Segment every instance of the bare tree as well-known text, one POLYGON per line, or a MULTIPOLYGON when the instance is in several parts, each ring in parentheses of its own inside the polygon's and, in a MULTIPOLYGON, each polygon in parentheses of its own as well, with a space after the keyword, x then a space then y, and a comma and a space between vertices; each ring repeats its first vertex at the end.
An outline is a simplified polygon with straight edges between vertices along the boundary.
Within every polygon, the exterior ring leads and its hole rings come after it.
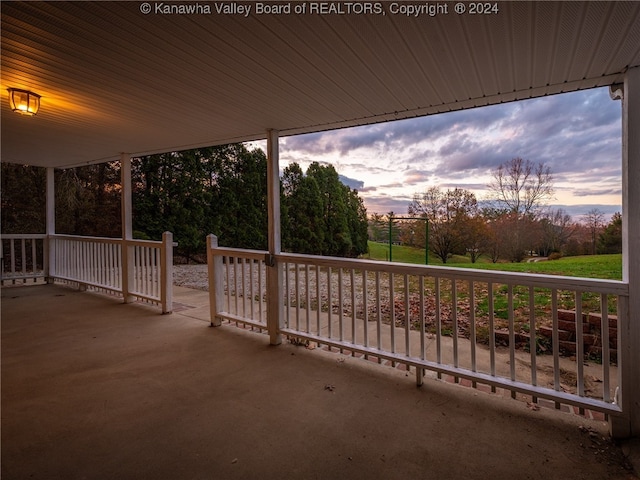
POLYGON ((519 156, 500 165, 493 173, 493 179, 488 188, 495 194, 497 201, 518 217, 529 216, 535 216, 539 207, 543 206, 553 195, 553 178, 550 168, 543 163, 535 164, 529 160, 523 160, 519 156))
POLYGON ((545 213, 539 222, 541 231, 541 238, 539 252, 542 256, 547 256, 554 252, 561 252, 568 241, 576 230, 577 226, 573 222, 571 216, 567 214, 565 210, 561 209, 552 209, 545 213))
POLYGON ((500 219, 493 219, 488 222, 487 225, 488 230, 485 241, 486 243, 486 252, 489 257, 493 263, 497 263, 500 259, 502 252, 502 244, 499 233, 500 229, 500 223, 502 223, 500 219))
POLYGON ((437 187, 432 187, 421 194, 415 194, 413 200, 410 204, 408 210, 409 215, 428 219, 429 225, 429 248, 434 253, 445 263, 454 254, 465 253, 466 230, 470 219, 478 214, 477 201, 474 194, 467 190, 457 188, 443 192, 437 187))
POLYGON ((491 243, 488 239, 489 232, 489 228, 484 218, 479 215, 476 215, 468 218, 464 230, 464 238, 466 250, 472 263, 475 263, 480 257, 489 248, 491 243))
POLYGON ((511 229, 503 233, 502 241, 511 261, 521 261, 525 255, 525 251, 534 248, 536 240, 530 231, 532 224, 538 215, 541 208, 553 195, 553 179, 550 168, 543 163, 536 164, 530 161, 517 157, 500 165, 493 173, 493 178, 487 188, 494 194, 496 203, 507 212, 509 221, 512 225, 511 229))
POLYGON ((586 213, 583 217, 584 221, 589 229, 591 236, 591 254, 594 255, 596 254, 596 248, 597 240, 599 233, 603 230, 605 217, 604 213, 597 208, 593 208, 586 213))

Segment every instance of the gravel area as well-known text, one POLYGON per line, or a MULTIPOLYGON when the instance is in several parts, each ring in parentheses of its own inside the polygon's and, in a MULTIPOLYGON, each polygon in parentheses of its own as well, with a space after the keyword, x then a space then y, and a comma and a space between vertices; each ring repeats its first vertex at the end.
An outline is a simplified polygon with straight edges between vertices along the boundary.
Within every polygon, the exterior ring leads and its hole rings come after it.
MULTIPOLYGON (((208 291, 207 265, 174 265, 174 285, 208 291)), ((342 309, 345 314, 352 314, 352 295, 350 274, 345 272, 342 276, 342 309)), ((311 308, 317 308, 317 278, 315 270, 312 266, 309 271, 308 285, 311 308)), ((340 303, 338 297, 340 274, 334 269, 331 276, 331 296, 334 303, 332 307, 335 312, 340 311, 340 303)), ((232 264, 228 271, 229 276, 228 280, 233 295, 237 286, 241 292, 242 270, 239 264, 235 269, 232 264), (238 272, 238 286, 235 285, 235 271, 238 272)), ((323 310, 327 309, 329 294, 326 269, 321 270, 320 295, 323 310)), ((363 295, 362 275, 355 274, 355 300, 358 307, 358 314, 362 315, 363 305, 363 295)), ((306 306, 306 295, 307 285, 305 268, 301 267, 298 271, 298 280, 301 286, 299 296, 300 306, 306 306)), ((374 275, 369 275, 367 279, 367 290, 368 304, 375 309, 376 301, 376 284, 374 275)), ((296 295, 295 282, 296 268, 292 265, 289 269, 289 305, 296 305, 296 295)), ((381 307, 389 304, 388 279, 386 274, 382 274, 380 282, 380 299, 381 307)), ((258 271, 257 264, 254 264, 253 287, 256 297, 261 283, 264 297, 266 282, 264 266, 261 272, 261 279, 258 278, 258 271)), ((245 263, 245 291, 251 292, 249 266, 245 263)), ((228 287, 225 280, 225 293, 228 287)))
POLYGON ((173 285, 207 291, 208 291, 208 279, 207 264, 201 265, 174 265, 173 270, 173 285))
MULTIPOLYGON (((327 270, 323 268, 320 272, 320 301, 322 310, 326 312, 331 298, 331 308, 334 313, 342 311, 345 316, 352 316, 354 299, 356 307, 356 316, 363 319, 365 306, 364 298, 365 292, 362 272, 355 271, 353 275, 353 290, 350 270, 343 270, 341 281, 339 269, 332 269, 330 287, 327 281, 327 270), (342 301, 340 301, 339 287, 342 282, 342 301)), ((382 321, 388 323, 391 318, 391 310, 389 276, 385 273, 380 273, 378 282, 374 273, 369 272, 366 279, 366 305, 369 320, 376 320, 379 312, 382 321)), ((317 275, 314 267, 310 267, 307 281, 307 271, 303 265, 298 270, 299 298, 296 298, 296 265, 290 265, 288 270, 289 278, 289 305, 295 306, 298 302, 301 308, 306 308, 307 300, 307 282, 310 308, 316 310, 318 303, 317 275)), ((174 265, 174 285, 208 291, 207 265, 174 265)), ((403 277, 397 274, 394 278, 394 310, 396 325, 403 326, 406 317, 405 288, 403 277)), ((237 287, 242 297, 242 265, 228 265, 228 281, 233 296, 237 287), (236 286, 235 277, 236 271, 239 278, 236 286)), ((262 286, 262 298, 266 295, 266 282, 264 265, 259 279, 257 264, 253 264, 253 296, 259 299, 259 287, 262 286)), ((427 293, 424 298, 425 324, 435 326, 435 298, 427 293)), ((420 299, 418 293, 409 293, 408 303, 411 321, 417 326, 420 311, 420 299)), ((244 264, 244 291, 250 294, 251 290, 250 264, 244 264)), ((451 308, 446 302, 441 305, 440 313, 443 324, 450 323, 451 308)), ((464 334, 468 329, 468 322, 465 315, 458 315, 459 333, 464 334)), ((459 299, 459 313, 469 308, 459 299)), ((409 292, 416 291, 415 286, 409 285, 409 292)), ((225 272, 225 293, 227 290, 227 277, 225 272)))

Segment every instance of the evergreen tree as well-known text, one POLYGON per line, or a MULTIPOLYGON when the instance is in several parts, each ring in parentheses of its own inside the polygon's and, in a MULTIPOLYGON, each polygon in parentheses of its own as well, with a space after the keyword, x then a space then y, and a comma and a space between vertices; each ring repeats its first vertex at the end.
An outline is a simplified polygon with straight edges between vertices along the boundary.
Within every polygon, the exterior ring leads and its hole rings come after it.
POLYGON ((322 193, 323 227, 325 238, 322 251, 322 255, 347 256, 351 251, 352 244, 347 221, 345 191, 346 187, 340 181, 338 175, 333 166, 329 165, 324 165, 314 162, 308 168, 307 175, 315 179, 322 193))
POLYGON ((367 221, 366 210, 356 191, 342 184, 334 167, 313 162, 304 175, 299 165, 294 163, 288 166, 283 172, 281 209, 283 232, 283 245, 286 249, 300 253, 339 256, 357 256, 367 251, 367 221))
POLYGON ((32 166, 9 164, 2 162, 1 167, 1 228, 3 233, 8 234, 45 233, 46 196, 46 169, 32 166))
POLYGON ((375 212, 369 219, 368 224, 368 233, 369 239, 375 242, 384 242, 388 240, 388 234, 387 230, 388 226, 388 222, 385 222, 384 216, 375 212))
POLYGON ((212 214, 219 219, 217 231, 221 245, 253 249, 267 249, 268 218, 267 209, 267 158, 262 150, 257 149, 250 152, 241 144, 237 144, 222 158, 221 167, 216 182, 216 186, 211 206, 212 214))
POLYGON ((622 253, 622 215, 618 212, 613 215, 611 220, 604 230, 599 236, 598 243, 598 253, 605 254, 622 253))
MULTIPOLYGON (((220 245, 263 250, 267 248, 268 217, 267 210, 267 160, 263 150, 250 151, 242 144, 226 145, 140 157, 132 162, 133 212, 134 238, 160 240, 164 231, 172 231, 177 244, 176 253, 189 259, 202 260, 205 252, 206 234, 218 234, 220 245)), ((367 251, 367 231, 366 210, 356 191, 342 184, 334 168, 314 163, 304 175, 298 164, 289 166, 282 179, 281 207, 283 246, 296 252, 329 255, 356 256, 367 251)), ((120 169, 117 162, 56 171, 56 232, 80 235, 116 237, 121 236, 120 193, 120 169)), ((43 232, 45 224, 46 169, 2 164, 2 228, 4 232, 15 233, 43 232)))
POLYGON ((189 259, 194 259, 196 255, 203 251, 206 234, 204 227, 205 214, 211 194, 206 189, 203 180, 205 170, 201 160, 203 153, 197 150, 169 153, 145 157, 134 163, 133 171, 134 179, 133 223, 136 236, 160 241, 163 231, 171 231, 178 246, 175 251, 189 259))
POLYGON ((285 169, 282 180, 284 197, 282 210, 283 226, 283 243, 285 248, 298 253, 313 254, 321 254, 323 249, 324 233, 321 226, 322 222, 322 196, 316 180, 312 177, 304 176, 299 165, 295 163, 285 169))
POLYGON ((358 195, 358 191, 347 188, 346 192, 348 196, 348 223, 352 244, 352 248, 349 256, 356 257, 368 251, 368 229, 367 212, 362 200, 358 195))

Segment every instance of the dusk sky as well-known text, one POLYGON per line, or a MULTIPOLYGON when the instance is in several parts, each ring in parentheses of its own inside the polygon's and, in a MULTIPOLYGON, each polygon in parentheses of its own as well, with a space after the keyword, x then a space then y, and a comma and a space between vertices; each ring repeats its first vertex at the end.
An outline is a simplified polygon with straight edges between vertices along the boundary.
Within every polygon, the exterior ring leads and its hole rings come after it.
MULTIPOLYGON (((405 214, 413 195, 435 185, 445 189, 458 187, 471 190, 480 201, 487 198, 491 173, 498 165, 517 156, 550 166, 554 178, 555 196, 550 205, 563 208, 576 220, 592 208, 598 208, 608 215, 621 210, 621 103, 610 99, 608 88, 595 89, 381 124, 280 138, 280 169, 292 162, 298 162, 304 170, 313 161, 331 163, 350 186, 358 190, 369 213, 388 213, 405 214)), ((266 148, 266 142, 254 142, 257 147, 266 148)))

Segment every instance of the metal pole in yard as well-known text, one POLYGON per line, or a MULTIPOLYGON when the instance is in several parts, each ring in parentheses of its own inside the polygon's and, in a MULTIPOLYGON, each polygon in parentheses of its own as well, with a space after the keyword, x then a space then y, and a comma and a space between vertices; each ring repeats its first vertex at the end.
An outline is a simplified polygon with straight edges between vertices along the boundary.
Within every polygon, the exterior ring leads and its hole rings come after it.
POLYGON ((389 216, 389 261, 392 262, 392 237, 393 221, 393 217, 391 213, 389 216))
POLYGON ((428 265, 429 261, 429 257, 428 253, 429 247, 429 223, 428 218, 425 217, 425 264, 428 265))

